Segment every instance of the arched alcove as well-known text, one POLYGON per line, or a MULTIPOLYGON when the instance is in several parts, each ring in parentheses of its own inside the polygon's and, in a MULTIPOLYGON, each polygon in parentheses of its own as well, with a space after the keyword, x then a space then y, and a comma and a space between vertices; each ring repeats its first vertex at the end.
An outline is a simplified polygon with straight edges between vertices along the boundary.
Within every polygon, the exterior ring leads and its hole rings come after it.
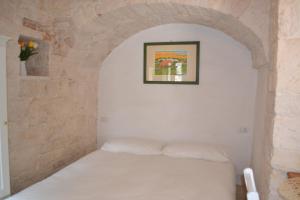
MULTIPOLYGON (((253 21, 242 20, 241 17, 248 8, 250 1, 243 1, 243 3, 233 0, 221 2, 209 1, 209 3, 204 3, 197 1, 185 1, 167 0, 163 1, 155 0, 120 2, 117 4, 106 2, 105 6, 95 3, 79 3, 76 8, 71 9, 70 15, 74 16, 73 21, 76 28, 76 37, 81 38, 70 51, 68 57, 73 57, 79 55, 75 52, 78 49, 85 51, 82 60, 88 61, 82 67, 93 66, 99 67, 115 47, 131 36, 143 30, 160 25, 172 23, 199 24, 207 26, 223 32, 242 44, 250 50, 251 54, 253 67, 257 69, 260 75, 258 77, 258 89, 256 98, 255 119, 255 134, 254 138, 255 148, 253 159, 256 163, 258 179, 264 179, 260 177, 261 163, 264 159, 263 150, 264 140, 263 136, 264 132, 264 110, 267 80, 269 63, 268 58, 268 37, 265 30, 260 31, 253 21)), ((267 28, 270 24, 264 24, 267 28)), ((258 180, 258 188, 261 181, 258 180)))
MULTIPOLYGON (((254 131, 254 142, 255 150, 252 156, 253 163, 257 173, 256 173, 259 189, 264 178, 265 174, 261 175, 262 168, 260 163, 264 160, 263 148, 264 142, 263 133, 264 135, 264 118, 263 120, 266 91, 265 89, 267 82, 269 61, 268 60, 268 48, 265 44, 269 42, 262 41, 262 37, 259 37, 247 23, 241 21, 238 14, 230 9, 226 9, 222 5, 215 7, 211 4, 207 5, 202 5, 193 1, 154 1, 125 3, 115 7, 111 5, 107 7, 96 9, 87 9, 85 14, 81 13, 84 17, 88 13, 92 12, 94 17, 86 17, 78 23, 79 36, 91 38, 80 44, 75 44, 78 48, 87 50, 87 54, 84 59, 89 61, 92 66, 101 66, 102 63, 112 51, 116 47, 129 37, 143 30, 160 25, 172 23, 180 23, 204 25, 215 29, 221 31, 242 44, 249 49, 252 59, 252 66, 257 69, 260 75, 258 77, 258 88, 256 96, 254 131)), ((228 1, 231 3, 231 8, 235 2, 228 1)))

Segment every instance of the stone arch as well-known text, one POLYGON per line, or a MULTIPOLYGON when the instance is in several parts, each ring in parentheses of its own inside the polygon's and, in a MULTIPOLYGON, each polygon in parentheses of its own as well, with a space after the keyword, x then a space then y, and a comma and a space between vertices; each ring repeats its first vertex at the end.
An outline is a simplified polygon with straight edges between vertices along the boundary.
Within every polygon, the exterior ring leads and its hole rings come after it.
MULTIPOLYGON (((234 9, 221 11, 208 6, 199 6, 196 1, 190 1, 186 2, 168 0, 164 1, 152 0, 145 3, 140 1, 120 4, 114 8, 109 2, 107 7, 100 7, 100 4, 91 6, 86 4, 77 7, 73 12, 77 12, 77 17, 75 17, 76 25, 78 31, 79 37, 86 37, 90 39, 82 40, 87 43, 77 43, 76 45, 81 49, 87 50, 86 59, 89 59, 93 64, 98 66, 107 56, 112 50, 127 38, 142 30, 159 25, 171 23, 186 23, 203 25, 220 30, 246 46, 250 50, 252 57, 253 67, 258 68, 267 66, 268 62, 265 49, 261 40, 251 29, 239 20, 237 11, 233 14, 234 9)), ((237 3, 233 0, 230 3, 237 3)))

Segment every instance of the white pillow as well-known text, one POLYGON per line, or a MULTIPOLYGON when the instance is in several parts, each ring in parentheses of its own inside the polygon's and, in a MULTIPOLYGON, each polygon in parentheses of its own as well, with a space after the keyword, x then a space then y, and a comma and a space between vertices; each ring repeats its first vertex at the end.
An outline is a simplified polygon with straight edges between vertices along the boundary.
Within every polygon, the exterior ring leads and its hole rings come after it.
POLYGON ((157 141, 148 139, 128 138, 120 138, 118 139, 113 139, 106 142, 104 144, 101 148, 101 150, 112 152, 120 152, 137 154, 142 155, 158 155, 162 154, 162 150, 163 144, 157 141))
POLYGON ((193 158, 207 160, 212 161, 225 162, 229 161, 229 159, 224 152, 220 151, 216 146, 205 144, 199 144, 179 143, 175 143, 165 146, 162 152, 165 155, 173 157, 188 158, 193 158))

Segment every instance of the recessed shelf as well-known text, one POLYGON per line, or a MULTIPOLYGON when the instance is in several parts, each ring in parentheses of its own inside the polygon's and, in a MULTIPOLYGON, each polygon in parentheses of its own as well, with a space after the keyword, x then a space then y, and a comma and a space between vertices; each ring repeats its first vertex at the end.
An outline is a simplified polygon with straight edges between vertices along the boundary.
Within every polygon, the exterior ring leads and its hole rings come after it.
MULTIPOLYGON (((37 43, 38 44, 38 48, 36 50, 38 53, 29 57, 25 64, 26 66, 27 75, 29 77, 35 77, 33 76, 42 77, 47 77, 49 74, 49 66, 48 68, 49 61, 49 44, 46 42, 42 40, 28 36, 20 35, 19 38, 19 40, 21 40, 28 44, 29 41, 33 41, 37 43)), ((22 77, 26 77, 26 76, 22 76, 22 77)))

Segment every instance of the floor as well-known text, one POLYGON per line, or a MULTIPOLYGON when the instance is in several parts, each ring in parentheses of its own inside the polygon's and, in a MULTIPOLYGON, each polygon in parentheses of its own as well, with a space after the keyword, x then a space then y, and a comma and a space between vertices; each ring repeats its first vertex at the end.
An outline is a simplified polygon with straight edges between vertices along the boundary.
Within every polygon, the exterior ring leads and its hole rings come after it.
POLYGON ((246 195, 246 190, 245 186, 241 185, 237 185, 236 188, 236 200, 247 200, 246 195))

